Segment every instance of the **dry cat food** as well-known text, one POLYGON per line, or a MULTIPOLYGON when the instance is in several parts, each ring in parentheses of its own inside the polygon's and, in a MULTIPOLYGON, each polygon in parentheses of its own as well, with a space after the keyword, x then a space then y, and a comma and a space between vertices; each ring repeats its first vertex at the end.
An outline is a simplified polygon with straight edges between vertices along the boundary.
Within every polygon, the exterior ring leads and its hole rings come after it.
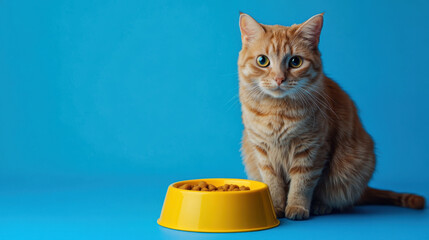
POLYGON ((232 184, 226 184, 222 186, 217 187, 211 184, 208 184, 204 181, 200 181, 199 183, 194 185, 192 184, 184 184, 178 187, 180 189, 190 190, 197 191, 216 191, 220 192, 231 191, 243 191, 250 190, 250 188, 245 186, 240 186, 232 184))

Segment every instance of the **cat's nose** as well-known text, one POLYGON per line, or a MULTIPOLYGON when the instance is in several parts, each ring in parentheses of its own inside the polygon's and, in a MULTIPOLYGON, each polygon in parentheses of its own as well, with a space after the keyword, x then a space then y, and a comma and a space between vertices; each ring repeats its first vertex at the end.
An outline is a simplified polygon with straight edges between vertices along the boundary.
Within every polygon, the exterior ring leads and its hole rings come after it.
POLYGON ((276 77, 275 80, 277 83, 279 87, 285 80, 285 77, 276 77))

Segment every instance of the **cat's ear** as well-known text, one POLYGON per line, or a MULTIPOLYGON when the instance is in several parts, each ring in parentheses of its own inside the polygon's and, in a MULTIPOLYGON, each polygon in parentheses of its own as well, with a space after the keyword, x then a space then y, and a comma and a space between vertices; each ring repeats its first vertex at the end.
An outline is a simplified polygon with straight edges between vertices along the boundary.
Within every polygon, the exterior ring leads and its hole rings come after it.
POLYGON ((244 13, 240 13, 239 25, 240 27, 241 35, 243 44, 248 44, 252 42, 261 36, 265 31, 263 27, 255 20, 250 16, 244 13))
POLYGON ((316 47, 318 46, 320 35, 322 29, 323 23, 323 13, 314 16, 309 19, 305 22, 301 24, 301 25, 297 31, 300 36, 306 40, 310 42, 310 44, 316 47))

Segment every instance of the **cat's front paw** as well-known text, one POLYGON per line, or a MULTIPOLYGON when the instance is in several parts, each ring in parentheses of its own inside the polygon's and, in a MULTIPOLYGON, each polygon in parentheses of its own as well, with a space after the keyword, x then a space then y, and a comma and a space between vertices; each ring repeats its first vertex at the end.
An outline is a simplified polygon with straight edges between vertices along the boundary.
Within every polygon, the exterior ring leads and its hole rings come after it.
POLYGON ((285 213, 283 208, 278 208, 276 207, 274 208, 275 212, 277 218, 281 218, 285 217, 285 213))
POLYGON ((293 220, 304 220, 309 218, 309 210, 304 208, 305 207, 297 206, 287 206, 285 212, 286 219, 287 218, 293 220))
POLYGON ((311 214, 316 215, 324 215, 329 214, 333 211, 332 207, 329 206, 324 204, 318 203, 313 203, 313 205, 311 207, 311 214))

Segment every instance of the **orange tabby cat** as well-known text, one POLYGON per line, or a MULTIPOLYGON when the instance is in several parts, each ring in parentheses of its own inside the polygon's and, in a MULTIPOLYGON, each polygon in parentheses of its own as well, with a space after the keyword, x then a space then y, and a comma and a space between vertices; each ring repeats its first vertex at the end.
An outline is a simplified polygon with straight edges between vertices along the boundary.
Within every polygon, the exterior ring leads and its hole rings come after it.
POLYGON ((316 215, 327 214, 334 210, 339 210, 358 204, 388 204, 419 209, 424 208, 425 199, 419 195, 397 193, 370 188, 367 184, 373 173, 375 165, 374 143, 369 134, 364 130, 353 102, 337 83, 324 75, 318 44, 323 22, 323 14, 314 16, 302 24, 287 27, 276 25, 262 25, 246 14, 240 14, 240 28, 242 36, 242 48, 238 60, 240 83, 240 100, 242 104, 242 118, 245 127, 242 142, 242 152, 247 173, 250 178, 265 182, 269 187, 277 216, 292 219, 307 219, 311 213, 316 215))

